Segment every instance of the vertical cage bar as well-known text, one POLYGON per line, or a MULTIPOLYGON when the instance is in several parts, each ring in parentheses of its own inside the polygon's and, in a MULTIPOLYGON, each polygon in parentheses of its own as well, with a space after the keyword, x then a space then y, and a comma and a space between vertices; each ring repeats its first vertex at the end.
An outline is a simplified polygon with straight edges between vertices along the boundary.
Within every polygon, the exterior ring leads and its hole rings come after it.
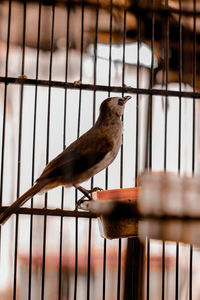
MULTIPOLYGON (((197 91, 196 90, 196 0, 193 0, 193 9, 194 13, 193 28, 193 92, 197 91)), ((196 101, 194 97, 193 99, 193 129, 192 146, 192 173, 194 176, 195 168, 195 130, 196 114, 196 110, 195 103, 196 101)))
MULTIPOLYGON (((124 8, 123 15, 123 48, 122 67, 122 86, 124 86, 125 70, 125 54, 126 36, 126 8, 124 8)), ((119 239, 118 246, 118 269, 117 288, 117 298, 118 300, 120 299, 121 285, 121 255, 122 241, 123 240, 119 239)), ((124 187, 123 186, 123 135, 122 138, 122 143, 120 151, 120 188, 124 187)), ((122 116, 122 123, 124 120, 124 116, 122 116)), ((124 93, 122 93, 122 96, 124 96, 124 93)), ((125 2, 125 7, 126 5, 126 0, 125 2)))
POLYGON ((103 288, 102 293, 103 291, 102 298, 104 300, 105 300, 106 283, 106 260, 107 246, 107 242, 105 238, 104 240, 104 246, 103 250, 104 248, 103 263, 103 288))
MULTIPOLYGON (((147 168, 147 163, 148 165, 148 169, 151 169, 152 167, 152 121, 153 121, 152 117, 153 110, 152 112, 153 107, 153 103, 152 102, 153 97, 151 94, 149 97, 149 107, 148 118, 148 122, 147 127, 148 125, 147 132, 148 137, 147 142, 147 147, 149 143, 149 150, 148 148, 146 152, 147 157, 146 160, 146 164, 145 168, 147 168), (149 138, 149 142, 148 141, 149 138)), ((155 4, 155 0, 152 0, 152 9, 153 7, 152 16, 152 25, 151 32, 152 30, 151 47, 151 64, 150 83, 150 89, 152 89, 154 82, 154 44, 155 26, 155 14, 154 10, 155 4)))
MULTIPOLYGON (((95 32, 94 49, 94 66, 93 75, 94 79, 93 80, 93 84, 96 85, 96 81, 97 65, 97 51, 98 35, 98 31, 99 13, 99 0, 97 0, 96 3, 97 3, 96 10, 96 17, 95 32)), ((96 91, 94 91, 93 96, 93 124, 95 123, 96 115, 95 116, 96 106, 96 91)), ((93 177, 91 180, 91 189, 93 186, 93 177)))
MULTIPOLYGON (((165 73, 166 71, 165 78, 165 83, 166 91, 168 88, 168 81, 169 61, 169 14, 167 14, 166 25, 166 36, 165 55, 165 73)), ((167 137, 168 117, 168 98, 166 95, 165 100, 165 114, 164 133, 164 171, 166 171, 167 161, 167 137)), ((165 298, 165 243, 163 240, 162 251, 163 249, 162 254, 162 300, 166 299, 165 298)), ((168 8, 168 0, 166 0, 165 3, 166 8, 168 8)))
POLYGON ((146 299, 149 300, 150 298, 150 290, 149 292, 150 284, 150 240, 151 239, 147 238, 147 255, 146 253, 147 257, 146 255, 147 265, 147 270, 146 281, 147 279, 146 284, 146 299))
MULTIPOLYGON (((36 131, 37 111, 37 103, 38 87, 36 83, 35 90, 34 110, 34 115, 33 134, 33 139, 32 158, 32 185, 34 184, 35 170, 35 147, 36 131)), ((30 300, 31 298, 31 294, 32 274, 32 250, 33 230, 33 215, 31 215, 30 218, 30 230, 29 249, 29 270, 28 289, 28 299, 30 300)), ((39 60, 40 39, 41 23, 41 0, 39 1, 38 14, 38 25, 37 40, 36 69, 36 80, 38 80, 39 60)), ((31 208, 33 208, 33 197, 31 200, 31 208)))
MULTIPOLYGON (((137 92, 136 97, 136 122, 135 120, 136 126, 136 130, 135 147, 136 147, 135 152, 135 186, 137 186, 138 168, 139 144, 139 107, 140 103, 139 99, 139 95, 137 92)), ((137 83, 137 88, 138 90, 140 83, 139 85, 140 67, 140 47, 141 23, 141 17, 142 16, 138 15, 138 25, 137 44, 137 79, 136 77, 137 83)))
POLYGON ((175 300, 178 300, 179 296, 179 243, 176 243, 176 272, 175 287, 175 300))
MULTIPOLYGON (((93 85, 96 85, 97 63, 97 51, 98 35, 98 31, 99 13, 99 8, 98 3, 99 5, 99 0, 97 0, 96 13, 95 33, 94 46, 94 61, 93 78, 93 85)), ((93 96, 93 125, 94 125, 96 117, 95 113, 96 109, 96 91, 94 91, 93 96)), ((91 188, 93 188, 93 183, 94 179, 92 176, 91 183, 91 188)))
MULTIPOLYGON (((74 300, 76 300, 77 296, 77 287, 78 269, 78 219, 76 216, 75 231, 75 269, 74 288, 74 300)), ((84 0, 82 0, 81 9, 81 46, 80 65, 80 81, 82 81, 82 74, 83 56, 83 49, 84 43, 83 45, 84 39, 84 0)), ((79 99, 78 118, 77 137, 78 138, 80 134, 80 129, 81 111, 82 92, 82 91, 80 88, 79 95, 79 99)), ((76 189, 75 201, 77 204, 77 191, 76 189)))
MULTIPOLYGON (((109 88, 111 84, 111 71, 112 53, 112 28, 113 10, 113 2, 114 1, 110 0, 110 20, 109 39, 109 65, 108 84, 109 88)), ((107 249, 107 242, 105 238, 104 240, 104 245, 103 264, 103 300, 105 300, 106 290, 106 267, 107 249)), ((106 168, 105 173, 105 189, 108 189, 108 168, 106 168)), ((108 93, 108 97, 110 97, 110 90, 108 93)))
MULTIPOLYGON (((193 9, 194 13, 193 28, 193 92, 197 91, 196 90, 196 0, 193 0, 193 9)), ((193 98, 193 128, 192 147, 192 173, 194 176, 195 172, 195 131, 196 127, 195 122, 196 124, 196 108, 195 104, 196 100, 197 99, 193 98)), ((192 295, 193 295, 192 291, 193 263, 193 247, 194 246, 190 245, 190 254, 189 273, 189 300, 192 300, 192 295)))
MULTIPOLYGON (((197 91, 196 90, 196 0, 193 0, 193 9, 194 13, 193 28, 193 92, 197 91)), ((192 173, 194 176, 195 172, 195 134, 196 124, 195 126, 196 120, 196 113, 195 98, 193 98, 193 128, 192 147, 192 173)), ((189 273, 189 300, 192 300, 192 289, 193 261, 193 247, 194 246, 190 245, 190 254, 189 273)))
MULTIPOLYGON (((114 1, 110 0, 110 21, 109 44, 109 66, 108 83, 109 88, 111 85, 111 77, 112 55, 112 31, 113 25, 112 27, 113 13, 113 2, 114 1)), ((105 188, 108 189, 108 168, 106 168, 105 175, 106 176, 105 181, 105 188)), ((110 97, 110 90, 108 93, 108 97, 110 97)))
MULTIPOLYGON (((126 5, 126 0, 125 1, 125 6, 123 10, 123 49, 122 66, 122 85, 124 88, 125 80, 125 65, 126 49, 126 32, 127 34, 126 23, 127 12, 126 5)), ((124 93, 122 93, 122 96, 124 96, 124 93)))
MULTIPOLYGON (((113 2, 114 1, 110 0, 110 22, 109 43, 109 68, 108 81, 108 85, 110 88, 111 82, 111 70, 112 54, 112 32, 113 24, 112 26, 113 14, 113 2)), ((108 92, 108 97, 110 97, 110 92, 108 92)))
POLYGON ((122 241, 123 240, 119 239, 118 248, 118 271, 117 286, 117 300, 120 300, 121 283, 121 255, 122 241))
MULTIPOLYGON (((182 23, 181 19, 182 17, 181 8, 182 10, 181 4, 181 0, 179 0, 179 90, 181 93, 182 77, 182 23)), ((179 128, 178 133, 179 131, 178 138, 178 171, 180 174, 181 160, 181 133, 182 135, 181 125, 182 107, 181 102, 182 100, 180 96, 179 99, 179 128)))
POLYGON ((87 270, 88 268, 87 273, 87 300, 91 299, 90 298, 90 275, 91 259, 91 238, 92 224, 92 220, 93 219, 89 218, 89 224, 88 239, 88 263, 87 270))
MULTIPOLYGON (((78 219, 76 216, 75 223, 75 267, 74 284, 74 300, 76 300, 77 296, 77 285, 78 269, 78 219)), ((77 195, 77 192, 76 190, 76 194, 77 195)), ((76 198, 78 197, 76 196, 76 198)))
MULTIPOLYGON (((169 61, 169 14, 167 14, 166 21, 166 37, 165 54, 165 85, 166 91, 168 88, 168 79, 169 61)), ((167 159, 167 136, 168 118, 168 98, 166 95, 165 100, 165 116, 164 141, 164 171, 166 171, 167 159)), ((168 0, 166 0, 165 3, 166 8, 168 8, 168 0)))
POLYGON ((192 300, 192 279, 193 275, 192 277, 193 273, 192 275, 193 271, 193 247, 194 246, 190 245, 190 255, 189 270, 189 300, 192 300))
MULTIPOLYGON (((45 214, 44 219, 43 239, 43 254, 42 271, 42 275, 41 294, 41 300, 44 300, 45 277, 46 257, 46 242, 47 222, 47 217, 45 214)), ((47 120, 47 133, 46 152, 46 164, 48 164, 49 158, 49 148, 50 136, 49 138, 50 132, 50 122, 51 102, 51 88, 49 85, 48 94, 48 101, 47 120)), ((52 22, 51 35, 50 54, 49 74, 49 82, 51 81, 52 75, 53 52, 54 32, 55 11, 55 5, 53 2, 52 7, 52 22)), ((47 208, 48 199, 48 195, 46 192, 45 194, 45 208, 47 208)))
POLYGON ((165 298, 165 243, 163 240, 162 245, 162 300, 166 299, 165 298))
MULTIPOLYGON (((87 300, 91 299, 90 298, 90 276, 91 258, 91 240, 92 224, 92 220, 93 219, 89 218, 89 223, 88 242, 88 264, 87 283, 87 300)), ((98 0, 97 0, 96 13, 95 35, 94 46, 94 61, 93 80, 93 84, 96 85, 96 76, 97 58, 97 51, 98 33, 98 25, 99 13, 98 0)), ((95 116, 96 109, 96 91, 94 91, 93 96, 93 124, 94 126, 96 115, 95 116)), ((94 178, 92 176, 91 181, 91 190, 93 187, 94 178)))
MULTIPOLYGON (((181 0, 179 0, 179 90, 181 93, 182 87, 182 67, 183 69, 182 62, 182 4, 181 0)), ((178 145, 178 171, 180 174, 181 164, 181 136, 182 132, 181 128, 182 116, 182 104, 181 106, 182 99, 183 98, 179 97, 179 126, 178 145)), ((175 291, 175 299, 178 300, 179 294, 178 286, 179 284, 179 245, 180 244, 176 243, 176 272, 175 291)))
MULTIPOLYGON (((123 45, 123 49, 122 66, 122 87, 124 87, 125 67, 125 55, 126 37, 126 10, 124 7, 123 14, 123 45)), ((120 188, 124 187, 123 186, 123 134, 122 137, 122 142, 120 152, 120 188)), ((124 115, 122 115, 122 123, 124 120, 124 115)), ((124 96, 124 92, 122 92, 122 97, 124 96)), ((125 2, 125 7, 126 5, 126 0, 125 2)))
MULTIPOLYGON (((1 168, 0 194, 0 206, 2 205, 3 189, 3 183, 4 163, 5 145, 5 140, 6 122, 6 117, 7 99, 7 85, 5 82, 4 93, 4 104, 3 115, 2 134, 2 143, 1 162, 1 168)), ((5 73, 5 77, 9 76, 8 75, 8 61, 9 57, 10 41, 10 36, 11 18, 11 8, 12 10, 11 4, 11 0, 9 0, 8 13, 8 18, 7 37, 7 41, 6 58, 5 73)))
MULTIPOLYGON (((62 298, 62 256, 63 236, 63 216, 61 216, 60 221, 60 241, 59 260, 59 268, 58 287, 58 299, 61 300, 62 298)), ((69 34, 70 14, 70 6, 68 6, 67 10, 67 14, 66 33, 66 46, 65 65, 65 82, 67 82, 68 78, 68 64, 69 44, 69 34)), ((67 114, 66 116, 67 110, 67 88, 65 88, 64 95, 64 106, 63 125, 63 150, 65 149, 66 137, 66 130, 67 114)), ((63 211, 64 207, 64 187, 62 187, 61 202, 61 208, 63 211)))
MULTIPOLYGON (((19 126, 18 147, 18 156, 17 177, 17 193, 16 197, 18 198, 20 193, 20 185, 21 167, 20 163, 21 159, 21 147, 22 133, 22 129, 23 103, 24 87, 22 83, 20 90, 20 100, 19 121, 19 126)), ((13 293, 13 300, 17 299, 16 298, 17 282, 17 264, 18 244, 18 225, 19 221, 18 214, 16 214, 15 233, 15 237, 14 258, 14 272, 13 293)), ((23 77, 24 73, 25 55, 25 46, 26 26, 26 2, 24 2, 23 13, 23 28, 22 55, 22 59, 21 74, 23 77)))

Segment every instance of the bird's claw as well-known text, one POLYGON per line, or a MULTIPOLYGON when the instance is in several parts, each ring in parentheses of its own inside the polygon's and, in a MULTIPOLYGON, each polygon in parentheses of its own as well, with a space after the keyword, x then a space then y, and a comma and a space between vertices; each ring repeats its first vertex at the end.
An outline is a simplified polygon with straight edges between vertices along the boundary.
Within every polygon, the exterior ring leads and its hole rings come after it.
POLYGON ((84 196, 82 197, 77 201, 76 205, 75 210, 79 210, 77 209, 81 208, 81 204, 82 204, 87 201, 92 201, 86 198, 88 197, 84 196))
POLYGON ((103 191, 103 189, 99 187, 95 187, 88 191, 90 194, 94 192, 101 191, 103 191))

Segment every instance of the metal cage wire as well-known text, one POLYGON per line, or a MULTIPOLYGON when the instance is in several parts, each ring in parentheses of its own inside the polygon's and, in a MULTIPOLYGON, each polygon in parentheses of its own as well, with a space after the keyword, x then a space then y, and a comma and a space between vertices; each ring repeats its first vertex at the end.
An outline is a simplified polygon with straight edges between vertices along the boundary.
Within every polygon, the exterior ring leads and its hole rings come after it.
MULTIPOLYGON (((48 5, 51 9, 51 30, 50 35, 48 79, 40 79, 39 72, 41 49, 41 29, 42 9, 48 3, 37 1, 37 27, 35 31, 37 35, 35 73, 35 78, 27 78, 25 73, 26 53, 26 39, 27 13, 29 6, 29 1, 23 1, 22 41, 21 70, 20 76, 9 76, 9 65, 12 16, 14 12, 12 8, 14 1, 9 0, 7 7, 7 33, 5 59, 5 72, 0 77, 3 89, 3 103, 1 149, 1 169, 0 196, 1 212, 6 206, 3 200, 4 193, 5 171, 4 165, 6 148, 6 128, 8 97, 8 88, 13 85, 20 87, 18 129, 16 187, 16 197, 20 196, 21 174, 22 139, 24 95, 24 87, 34 87, 34 101, 32 135, 32 166, 31 181, 33 185, 35 178, 35 151, 37 130, 38 89, 47 88, 46 149, 46 165, 50 159, 50 117, 52 106, 52 88, 64 90, 63 97, 64 108, 63 112, 63 129, 62 148, 65 149, 67 137, 66 127, 67 119, 67 106, 69 102, 68 90, 78 90, 77 132, 76 137, 81 135, 81 105, 84 91, 89 91, 93 93, 92 108, 92 124, 96 120, 97 92, 106 92, 109 98, 112 92, 122 95, 126 93, 133 94, 136 108, 135 117, 135 135, 134 170, 135 186, 138 186, 139 164, 139 121, 140 95, 148 96, 148 113, 145 155, 145 169, 153 169, 152 155, 153 143, 153 108, 155 96, 163 97, 164 105, 164 137, 163 170, 167 172, 168 126, 168 119, 169 97, 178 97, 178 142, 177 173, 181 173, 182 137, 182 118, 183 114, 182 99, 190 97, 193 104, 192 117, 192 174, 195 174, 196 142, 195 136, 196 130, 196 101, 200 96, 196 88, 197 65, 196 60, 197 55, 196 22, 200 14, 196 9, 196 0, 193 1, 193 10, 182 9, 182 1, 179 0, 179 8, 171 8, 167 0, 162 7, 157 6, 154 0, 144 9, 151 14, 151 60, 149 88, 140 87, 140 45, 142 41, 142 27, 141 23, 144 16, 142 8, 137 10, 137 33, 135 39, 137 43, 136 87, 126 86, 125 76, 127 28, 127 13, 134 10, 134 5, 131 3, 119 6, 111 0, 106 7, 109 12, 109 29, 108 84, 102 85, 97 83, 97 66, 100 13, 102 4, 100 0, 95 2, 52 1, 48 5), (56 9, 60 4, 66 11, 66 19, 62 21, 66 25, 65 48, 65 65, 64 80, 54 80, 52 76, 55 41, 55 25, 56 9), (69 68, 70 28, 71 13, 77 5, 80 9, 81 20, 80 45, 79 83, 75 85, 68 77, 69 68), (183 60, 182 15, 193 17, 193 42, 192 71, 193 75, 192 90, 182 90, 183 74, 183 60), (85 32, 85 9, 91 6, 95 11, 93 71, 93 83, 84 83, 83 76, 83 63, 85 32), (123 27, 122 32, 122 73, 120 85, 113 85, 111 78, 112 66, 113 24, 113 11, 116 7, 122 12, 123 27), (170 16, 174 12, 178 17, 179 39, 178 46, 179 90, 169 89, 170 16), (156 17, 159 13, 163 18, 163 28, 165 33, 164 42, 164 56, 161 70, 162 74, 162 89, 155 87, 156 81, 154 65, 156 17)), ((96 215, 88 212, 76 211, 69 209, 64 209, 64 191, 62 187, 60 209, 53 209, 48 207, 48 194, 45 193, 44 208, 36 208, 32 198, 30 207, 23 207, 17 210, 14 226, 13 286, 12 299, 17 299, 19 219, 21 215, 30 215, 28 274, 28 289, 27 300, 32 298, 33 225, 34 216, 43 216, 42 264, 41 277, 41 300, 45 299, 46 257, 46 246, 48 217, 60 217, 59 233, 59 255, 58 276, 57 299, 63 299, 62 291, 64 283, 62 274, 63 256, 63 241, 64 219, 69 217, 75 220, 73 229, 75 233, 74 254, 74 282, 72 299, 77 299, 78 290, 79 242, 80 218, 86 218, 88 222, 87 251, 87 279, 86 298, 91 299, 91 267, 92 245, 92 225, 96 215)), ((141 274, 145 285, 137 279, 138 261, 142 261, 143 248, 138 239, 129 239, 128 244, 125 281, 124 299, 141 299, 142 295, 147 299, 151 299, 150 293, 151 281, 151 239, 146 239, 146 265, 145 274, 141 274)), ((117 248, 117 284, 116 299, 122 299, 122 248, 123 240, 119 238, 117 248)), ((106 299, 107 279, 107 250, 109 242, 104 238, 102 250, 103 263, 102 270, 102 294, 102 299, 106 299)), ((165 285, 166 281, 166 252, 166 242, 162 241, 162 265, 161 298, 166 299, 165 285)), ((180 246, 177 241, 176 246, 175 293, 175 299, 179 299, 179 275, 180 246)), ((189 258, 189 286, 188 299, 192 299, 193 253, 193 247, 191 244, 189 258)), ((120 151, 120 178, 119 187, 124 188, 123 163, 125 154, 123 144, 120 151)), ((105 180, 104 185, 105 189, 109 189, 109 173, 108 168, 105 172, 105 180)), ((76 190, 74 204, 78 199, 78 194, 76 190)), ((91 189, 94 185, 93 178, 90 183, 91 189)), ((1 242, 1 248, 5 246, 1 242)))

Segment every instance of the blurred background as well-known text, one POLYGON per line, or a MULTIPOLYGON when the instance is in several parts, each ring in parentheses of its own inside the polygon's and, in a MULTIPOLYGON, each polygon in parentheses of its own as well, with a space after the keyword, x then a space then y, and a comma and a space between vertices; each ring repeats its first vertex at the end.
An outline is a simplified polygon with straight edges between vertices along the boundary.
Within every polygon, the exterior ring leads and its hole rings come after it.
MULTIPOLYGON (((0 113, 1 185, 0 200, 2 206, 10 205, 17 197, 28 189, 39 176, 46 164, 79 136, 90 128, 98 117, 99 106, 104 99, 111 96, 132 95, 132 100, 127 104, 123 118, 124 127, 123 146, 115 161, 108 169, 98 174, 90 181, 83 184, 84 187, 98 186, 104 189, 128 188, 137 186, 137 178, 145 169, 174 172, 183 176, 200 175, 199 104, 199 16, 199 1, 157 0, 147 1, 115 0, 63 1, 0 1, 0 113)), ((130 239, 108 240, 101 238, 96 218, 28 215, 13 216, 1 229, 0 292, 0 299, 63 299, 129 299, 126 295, 127 282, 128 246, 130 239)), ((200 294, 198 279, 200 275, 199 248, 181 243, 156 241, 146 239, 145 258, 149 246, 149 278, 146 277, 147 263, 142 284, 145 299, 191 299, 191 285, 194 299, 198 299, 200 294), (165 270, 163 279, 163 262, 165 270)), ((37 208, 74 210, 76 201, 82 196, 72 188, 67 189, 57 188, 48 193, 48 198, 44 195, 36 195, 33 201, 28 201, 25 206, 37 208)))

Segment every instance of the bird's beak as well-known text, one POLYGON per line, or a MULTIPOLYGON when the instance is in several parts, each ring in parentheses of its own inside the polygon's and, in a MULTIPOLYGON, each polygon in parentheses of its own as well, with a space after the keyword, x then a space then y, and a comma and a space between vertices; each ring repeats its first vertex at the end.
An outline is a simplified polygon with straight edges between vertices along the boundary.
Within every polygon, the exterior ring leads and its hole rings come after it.
POLYGON ((129 99, 133 98, 130 96, 125 96, 124 98, 123 96, 124 102, 125 104, 129 99))

